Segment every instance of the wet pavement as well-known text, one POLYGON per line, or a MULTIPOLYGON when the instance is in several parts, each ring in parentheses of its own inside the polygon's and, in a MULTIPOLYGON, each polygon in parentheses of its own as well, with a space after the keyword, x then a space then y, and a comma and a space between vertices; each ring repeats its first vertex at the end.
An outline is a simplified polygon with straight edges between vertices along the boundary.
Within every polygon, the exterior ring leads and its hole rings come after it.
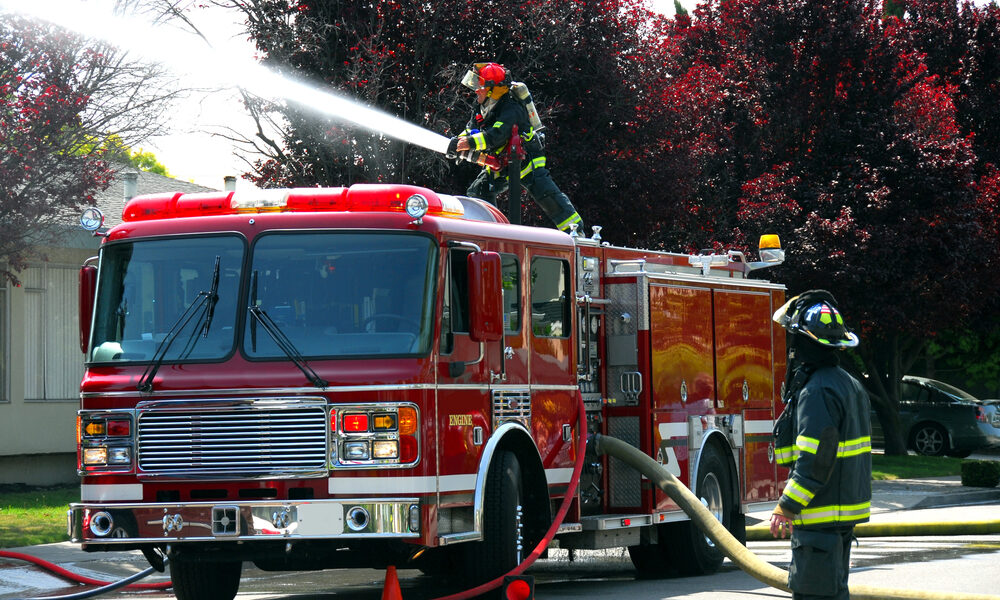
MULTIPOLYGON (((933 519, 949 521, 978 520, 1000 516, 1000 488, 979 488, 963 487, 958 476, 938 478, 873 482, 873 522, 894 522, 933 519), (942 507, 955 507, 942 510, 921 510, 942 507)), ((76 544, 65 542, 24 548, 12 548, 7 550, 31 555, 56 564, 75 573, 98 579, 115 580, 146 569, 149 565, 139 552, 83 553, 76 544)), ((81 590, 31 564, 0 557, 0 600, 68 593, 81 590)), ((313 578, 293 573, 263 573, 248 566, 244 572, 244 582, 240 590, 269 588, 273 593, 284 589, 297 595, 304 591, 300 585, 313 578)), ((384 575, 381 571, 362 569, 342 580, 346 593, 353 586, 367 594, 375 585, 377 591, 384 575)), ((538 564, 539 576, 566 568, 565 576, 581 565, 571 565, 564 551, 554 550, 550 559, 538 564)), ((627 573, 630 566, 627 555, 620 549, 605 552, 607 568, 627 573)), ((748 514, 748 525, 765 520, 769 512, 748 514)), ((773 552, 783 553, 787 551, 787 543, 774 542, 773 552)), ((167 575, 155 574, 142 582, 167 581, 167 575)), ((142 597, 169 598, 170 593, 144 593, 142 597)), ((419 578, 419 572, 400 572, 401 581, 407 577, 419 578)), ((104 597, 129 597, 132 592, 115 592, 104 597)), ((765 558, 777 564, 781 562, 781 555, 765 558)), ((599 565, 595 562, 586 568, 591 574, 599 565)), ((249 597, 241 591, 240 598, 249 597)), ((766 545, 760 549, 768 552, 766 545)))

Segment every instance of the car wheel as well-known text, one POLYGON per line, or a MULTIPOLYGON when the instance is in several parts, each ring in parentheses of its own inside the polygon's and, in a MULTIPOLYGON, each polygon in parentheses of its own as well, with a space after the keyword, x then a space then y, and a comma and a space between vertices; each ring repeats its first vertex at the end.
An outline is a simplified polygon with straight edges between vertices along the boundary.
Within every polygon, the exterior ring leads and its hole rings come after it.
POLYGON ((912 445, 916 452, 922 455, 929 456, 941 456, 945 454, 948 449, 947 434, 945 430, 939 425, 932 423, 924 423, 916 427, 912 436, 912 445))

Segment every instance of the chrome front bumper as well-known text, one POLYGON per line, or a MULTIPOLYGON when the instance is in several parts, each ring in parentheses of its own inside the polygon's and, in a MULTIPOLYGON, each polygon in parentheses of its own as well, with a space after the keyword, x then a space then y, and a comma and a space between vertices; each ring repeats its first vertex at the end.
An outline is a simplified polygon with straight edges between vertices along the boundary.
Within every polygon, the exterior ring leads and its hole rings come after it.
POLYGON ((159 503, 129 504, 87 503, 71 504, 68 513, 68 533, 72 542, 86 544, 120 544, 210 541, 237 541, 291 539, 376 538, 415 538, 420 536, 420 504, 417 498, 277 501, 263 501, 224 503, 159 503))

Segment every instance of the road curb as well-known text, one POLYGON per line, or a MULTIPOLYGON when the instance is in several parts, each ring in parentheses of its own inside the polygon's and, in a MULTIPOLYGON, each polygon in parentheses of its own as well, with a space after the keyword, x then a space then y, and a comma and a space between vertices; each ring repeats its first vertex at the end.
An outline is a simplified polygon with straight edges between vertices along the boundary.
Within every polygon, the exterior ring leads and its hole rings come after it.
POLYGON ((959 492, 943 495, 931 495, 922 499, 911 507, 914 509, 940 507, 954 505, 977 504, 1000 500, 1000 489, 994 488, 992 489, 982 489, 959 492))

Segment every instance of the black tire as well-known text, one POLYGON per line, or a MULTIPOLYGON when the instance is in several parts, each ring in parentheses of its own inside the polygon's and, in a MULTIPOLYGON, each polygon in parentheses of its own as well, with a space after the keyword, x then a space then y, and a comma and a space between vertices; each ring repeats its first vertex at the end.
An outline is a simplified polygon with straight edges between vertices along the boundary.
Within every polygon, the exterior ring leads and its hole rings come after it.
POLYGON ((638 574, 641 579, 659 579, 673 577, 678 575, 673 555, 669 545, 678 543, 678 523, 658 525, 658 543, 641 544, 628 547, 629 556, 638 574))
POLYGON ((176 557, 170 561, 169 567, 173 590, 177 600, 233 600, 238 591, 242 566, 242 562, 236 561, 225 562, 176 557))
MULTIPOLYGON (((734 502, 729 468, 721 451, 714 445, 708 445, 703 449, 698 469, 695 492, 702 502, 731 533, 733 526, 734 502)), ((719 569, 725 556, 692 520, 676 524, 677 537, 672 540, 661 540, 661 544, 666 543, 671 556, 671 561, 681 576, 712 574, 719 569)))
POLYGON ((915 451, 919 454, 927 456, 944 456, 949 449, 947 432, 941 426, 934 423, 922 423, 915 427, 911 436, 911 444, 915 451))
POLYGON ((517 512, 523 501, 521 470, 517 457, 512 452, 502 451, 494 458, 489 470, 485 493, 483 521, 483 541, 455 547, 462 550, 459 562, 462 567, 461 580, 470 586, 479 585, 506 573, 518 565, 518 542, 519 532, 517 512))

